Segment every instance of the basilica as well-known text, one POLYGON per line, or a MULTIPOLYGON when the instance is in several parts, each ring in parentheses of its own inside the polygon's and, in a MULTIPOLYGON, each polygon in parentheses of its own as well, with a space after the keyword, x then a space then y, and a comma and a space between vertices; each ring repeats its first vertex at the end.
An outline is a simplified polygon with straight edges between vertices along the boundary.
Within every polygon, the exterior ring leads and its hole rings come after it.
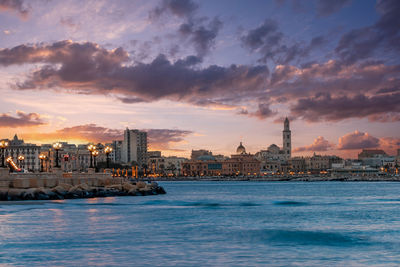
POLYGON ((275 144, 271 144, 268 148, 267 150, 262 150, 258 152, 255 154, 256 158, 262 162, 267 160, 276 161, 283 161, 287 160, 291 158, 291 132, 288 118, 286 118, 284 122, 284 129, 282 133, 283 142, 282 147, 282 148, 279 147, 275 144))

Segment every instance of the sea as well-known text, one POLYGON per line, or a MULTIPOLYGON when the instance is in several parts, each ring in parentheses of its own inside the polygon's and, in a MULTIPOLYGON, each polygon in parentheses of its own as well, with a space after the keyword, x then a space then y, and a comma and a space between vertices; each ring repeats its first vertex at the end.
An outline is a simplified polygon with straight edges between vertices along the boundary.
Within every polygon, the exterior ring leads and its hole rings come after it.
POLYGON ((187 182, 160 182, 166 191, 166 195, 135 197, 119 197, 49 201, 0 202, 0 266, 400 266, 400 183, 392 182, 209 182, 191 181, 187 182))

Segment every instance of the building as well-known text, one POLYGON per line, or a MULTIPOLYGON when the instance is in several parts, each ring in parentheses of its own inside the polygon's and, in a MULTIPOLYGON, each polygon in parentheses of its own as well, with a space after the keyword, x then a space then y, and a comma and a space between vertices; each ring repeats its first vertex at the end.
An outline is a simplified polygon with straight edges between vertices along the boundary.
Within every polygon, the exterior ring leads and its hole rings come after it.
POLYGON ((275 144, 270 145, 267 150, 261 150, 255 154, 256 158, 261 162, 261 168, 263 173, 269 173, 282 172, 282 166, 285 166, 285 170, 287 167, 287 162, 291 157, 291 133, 290 126, 288 118, 285 118, 284 123, 284 127, 282 133, 282 139, 283 143, 281 148, 275 144))
POLYGON ((114 141, 111 141, 113 142, 105 145, 112 147, 112 151, 109 155, 111 163, 112 162, 118 163, 122 162, 122 158, 121 160, 122 154, 122 147, 123 141, 118 140, 114 141))
POLYGON ((284 129, 282 133, 283 137, 283 154, 285 155, 286 159, 289 159, 291 156, 291 132, 288 118, 286 116, 284 123, 284 129))
POLYGON ((306 166, 306 162, 304 157, 294 157, 288 160, 290 171, 295 173, 298 174, 302 174, 306 172, 307 171, 306 166))
POLYGON ((362 176, 367 175, 378 175, 379 170, 375 168, 373 168, 369 166, 365 166, 360 162, 350 161, 352 162, 333 163, 331 169, 328 171, 330 172, 332 176, 343 175, 353 175, 357 176, 362 175, 362 176))
POLYGON ((161 151, 148 151, 148 168, 149 174, 155 175, 166 176, 177 176, 181 175, 183 167, 183 163, 187 161, 187 158, 172 156, 166 157, 161 155, 161 151))
MULTIPOLYGON (((60 169, 66 172, 86 172, 90 166, 90 152, 87 148, 87 145, 81 145, 69 144, 63 141, 61 149, 58 152, 60 169)), ((41 154, 47 155, 43 165, 44 171, 51 171, 55 169, 56 163, 55 161, 56 157, 56 153, 52 146, 53 145, 46 144, 41 146, 41 154)), ((100 157, 103 156, 102 150, 99 150, 100 154, 96 159, 97 163, 101 161, 100 157)))
POLYGON ((162 156, 161 151, 148 151, 147 160, 148 170, 150 174, 157 174, 163 176, 165 173, 165 162, 163 157, 162 156))
POLYGON ((146 168, 147 162, 147 132, 136 130, 130 130, 127 128, 124 132, 124 140, 122 141, 121 156, 121 162, 129 164, 136 162, 140 168, 146 168))
POLYGON ((168 157, 162 157, 164 158, 165 166, 165 170, 167 175, 178 176, 180 176, 182 172, 183 167, 183 163, 189 159, 182 157, 170 156, 168 157))
POLYGON ((236 148, 236 153, 229 158, 217 158, 209 154, 200 156, 196 159, 187 161, 182 164, 183 175, 188 176, 256 176, 260 174, 260 163, 255 157, 255 156, 247 153, 245 148, 242 143, 236 148))
POLYGON ((330 169, 332 168, 332 164, 337 163, 342 163, 343 161, 344 160, 336 156, 322 155, 318 155, 314 153, 315 154, 311 157, 306 157, 305 160, 305 164, 307 172, 315 173, 326 172, 330 169))
POLYGON ((372 149, 363 149, 361 153, 358 156, 358 160, 361 161, 364 166, 370 166, 375 168, 379 168, 394 169, 396 164, 396 156, 389 156, 386 152, 382 150, 372 149))
POLYGON ((377 149, 363 149, 361 153, 359 154, 358 155, 358 159, 361 160, 367 158, 373 158, 384 157, 388 156, 385 151, 377 149))
POLYGON ((11 140, 5 139, 3 140, 8 141, 9 145, 5 150, 5 158, 11 156, 16 164, 24 169, 28 171, 36 171, 40 170, 40 161, 38 157, 40 152, 40 147, 36 145, 26 143, 15 134, 14 138, 11 140), (24 160, 18 163, 18 156, 24 156, 24 160))
POLYGON ((199 150, 192 150, 191 153, 191 160, 196 160, 201 156, 212 156, 212 152, 207 150, 201 149, 199 150))

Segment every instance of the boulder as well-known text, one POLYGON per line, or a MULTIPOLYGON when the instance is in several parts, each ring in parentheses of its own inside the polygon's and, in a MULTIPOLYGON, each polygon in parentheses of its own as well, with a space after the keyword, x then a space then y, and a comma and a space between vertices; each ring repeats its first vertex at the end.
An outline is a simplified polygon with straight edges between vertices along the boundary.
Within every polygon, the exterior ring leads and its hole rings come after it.
POLYGON ((157 194, 166 194, 166 192, 163 187, 159 186, 155 189, 157 194))
POLYGON ((59 183, 61 184, 57 185, 63 188, 64 188, 65 191, 69 191, 70 188, 71 190, 72 186, 72 185, 64 183, 59 183))
MULTIPOLYGON (((123 186, 119 184, 112 184, 114 185, 110 185, 106 186, 107 189, 114 189, 120 191, 124 190, 123 189, 123 186)), ((114 190, 110 190, 112 191, 114 190)))
POLYGON ((8 190, 9 189, 0 189, 0 201, 2 201, 7 200, 8 190))
POLYGON ((80 185, 76 186, 82 190, 86 191, 90 191, 91 188, 85 183, 81 183, 83 184, 78 184, 80 185))
POLYGON ((134 195, 132 196, 136 195, 137 191, 138 192, 136 187, 134 188, 133 188, 128 191, 128 195, 134 195))
POLYGON ((24 197, 22 195, 23 191, 20 189, 9 189, 8 192, 7 196, 7 200, 20 200, 24 197))
POLYGON ((135 189, 138 188, 134 185, 130 183, 126 182, 127 183, 124 183, 122 187, 124 191, 128 192, 133 189, 137 190, 135 189))
POLYGON ((136 186, 138 189, 145 188, 146 187, 146 183, 141 181, 138 181, 136 184, 136 186))
POLYGON ((58 194, 62 196, 64 196, 68 191, 63 187, 59 185, 52 189, 53 192, 58 194))

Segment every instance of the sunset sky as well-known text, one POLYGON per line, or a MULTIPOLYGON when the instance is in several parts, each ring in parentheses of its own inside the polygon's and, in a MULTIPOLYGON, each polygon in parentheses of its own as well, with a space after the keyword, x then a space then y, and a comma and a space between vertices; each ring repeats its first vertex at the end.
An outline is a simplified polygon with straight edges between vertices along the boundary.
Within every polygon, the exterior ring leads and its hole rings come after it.
POLYGON ((292 139, 294 155, 333 154, 345 157, 355 157, 362 148, 381 148, 392 155, 400 145, 400 1, 344 0, 279 0, 273 1, 241 0, 195 0, 57 1, 0 0, 0 138, 12 138, 15 132, 27 142, 44 143, 67 141, 74 143, 103 142, 119 139, 124 128, 148 130, 150 149, 162 150, 165 155, 189 156, 191 149, 207 149, 227 155, 234 153, 238 143, 242 140, 248 152, 254 153, 274 143, 280 146, 282 142, 283 118, 287 116, 291 121, 292 139))

